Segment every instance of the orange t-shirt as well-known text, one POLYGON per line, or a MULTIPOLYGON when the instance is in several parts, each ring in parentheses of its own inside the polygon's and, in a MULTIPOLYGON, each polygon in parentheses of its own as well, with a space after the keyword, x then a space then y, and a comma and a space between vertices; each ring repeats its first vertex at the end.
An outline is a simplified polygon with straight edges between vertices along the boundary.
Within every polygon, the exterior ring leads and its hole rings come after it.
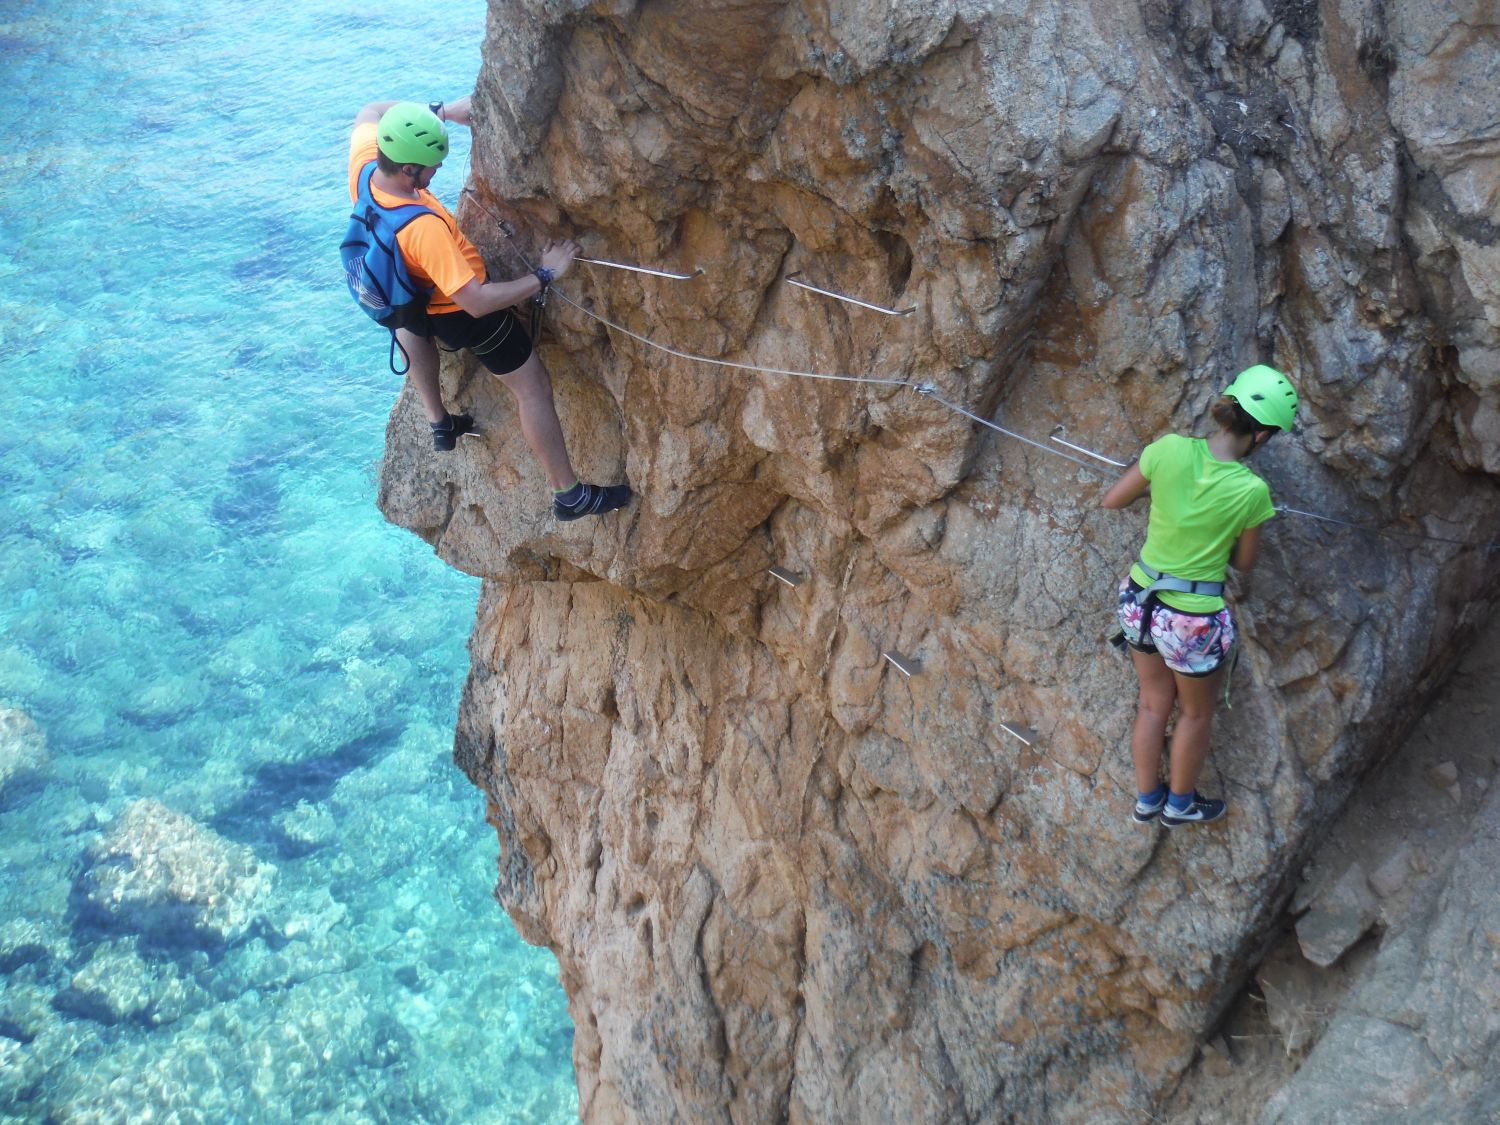
MULTIPOLYGON (((459 231, 455 219, 430 191, 420 190, 417 202, 382 191, 371 182, 371 193, 376 203, 387 208, 419 202, 432 210, 435 215, 416 218, 398 233, 397 240, 408 270, 417 284, 432 287, 434 291, 427 307, 429 312, 439 314, 460 311, 450 295, 472 280, 485 282, 486 272, 482 258, 472 243, 459 231)), ((351 140, 348 171, 351 200, 357 200, 359 176, 365 165, 375 160, 378 152, 377 127, 373 122, 355 125, 351 140)))

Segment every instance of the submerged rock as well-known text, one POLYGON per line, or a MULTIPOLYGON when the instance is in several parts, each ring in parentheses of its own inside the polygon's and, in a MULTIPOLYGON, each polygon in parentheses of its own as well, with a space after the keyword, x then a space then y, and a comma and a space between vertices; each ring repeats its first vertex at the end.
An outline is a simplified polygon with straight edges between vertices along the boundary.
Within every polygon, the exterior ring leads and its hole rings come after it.
POLYGON ((94 917, 118 929, 139 933, 158 943, 212 945, 237 940, 263 918, 276 868, 259 860, 250 848, 234 844, 187 817, 150 798, 132 801, 88 849, 80 890, 94 917))
POLYGON ((344 920, 348 912, 347 906, 335 899, 326 887, 316 887, 309 890, 279 895, 274 909, 269 912, 268 927, 283 939, 295 941, 312 941, 324 937, 344 920))
MULTIPOLYGON (((22 1044, 29 1044, 43 1034, 60 1019, 54 1001, 54 990, 35 980, 28 980, 18 976, 7 976, 0 991, 0 1039, 7 1039, 22 1044)), ((0 1098, 0 1109, 5 1105, 0 1098)))
POLYGON ((332 813, 323 804, 313 804, 305 800, 299 800, 295 806, 276 815, 272 820, 298 854, 310 852, 328 844, 335 838, 336 826, 332 813))
POLYGON ((0 924, 0 974, 9 975, 22 966, 66 955, 67 941, 34 919, 24 918, 11 918, 0 924))
POLYGON ((180 1017, 188 1006, 194 989, 167 963, 146 961, 134 949, 115 943, 101 943, 88 961, 72 978, 69 987, 58 994, 53 1003, 61 1010, 106 1024, 130 1020, 155 1025, 170 1022, 180 1017))
POLYGON ((44 768, 48 760, 46 737, 34 721, 22 711, 11 708, 0 708, 0 798, 13 784, 36 775, 44 768))

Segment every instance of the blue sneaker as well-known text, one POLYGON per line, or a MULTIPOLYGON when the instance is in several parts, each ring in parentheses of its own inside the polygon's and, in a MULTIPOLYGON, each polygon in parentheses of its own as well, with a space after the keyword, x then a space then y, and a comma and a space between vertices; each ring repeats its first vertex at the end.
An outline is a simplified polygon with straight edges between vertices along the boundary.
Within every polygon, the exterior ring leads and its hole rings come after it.
POLYGON ((1195 793, 1186 808, 1178 809, 1169 805, 1161 812, 1161 822, 1165 827, 1172 828, 1187 824, 1211 822, 1223 816, 1227 810, 1227 804, 1221 800, 1205 798, 1195 793))
POLYGON ((1132 815, 1134 822, 1142 824, 1150 823, 1161 813, 1168 800, 1168 791, 1165 785, 1159 786, 1156 791, 1158 795, 1153 801, 1143 797, 1138 797, 1132 815))

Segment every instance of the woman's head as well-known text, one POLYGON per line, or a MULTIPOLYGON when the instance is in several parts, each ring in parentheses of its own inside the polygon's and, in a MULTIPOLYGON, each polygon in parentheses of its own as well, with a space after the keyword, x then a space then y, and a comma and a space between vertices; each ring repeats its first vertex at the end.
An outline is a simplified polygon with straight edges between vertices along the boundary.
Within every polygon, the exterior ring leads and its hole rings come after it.
POLYGON ((1267 438, 1280 430, 1276 427, 1268 427, 1254 418, 1234 398, 1224 395, 1217 400, 1211 409, 1211 417, 1218 426, 1238 437, 1250 436, 1257 437, 1263 435, 1267 438))
POLYGON ((1257 365, 1240 372, 1212 409, 1212 417, 1218 425, 1236 435, 1258 437, 1257 444, 1275 432, 1290 430, 1294 422, 1299 402, 1295 389, 1286 377, 1274 369, 1264 365, 1257 365))

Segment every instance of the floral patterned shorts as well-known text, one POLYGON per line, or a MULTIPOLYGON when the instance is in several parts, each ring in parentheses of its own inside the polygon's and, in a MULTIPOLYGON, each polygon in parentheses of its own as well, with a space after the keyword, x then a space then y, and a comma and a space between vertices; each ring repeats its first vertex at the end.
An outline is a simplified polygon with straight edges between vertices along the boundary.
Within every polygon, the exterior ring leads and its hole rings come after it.
POLYGON ((1137 604, 1134 595, 1142 588, 1127 576, 1120 582, 1118 619, 1126 640, 1134 650, 1146 653, 1159 652, 1169 669, 1180 674, 1196 677, 1209 675, 1223 664, 1234 645, 1236 632, 1234 620, 1227 606, 1212 615, 1193 614, 1175 610, 1156 601, 1149 602, 1150 616, 1149 626, 1145 620, 1146 608, 1137 604))

